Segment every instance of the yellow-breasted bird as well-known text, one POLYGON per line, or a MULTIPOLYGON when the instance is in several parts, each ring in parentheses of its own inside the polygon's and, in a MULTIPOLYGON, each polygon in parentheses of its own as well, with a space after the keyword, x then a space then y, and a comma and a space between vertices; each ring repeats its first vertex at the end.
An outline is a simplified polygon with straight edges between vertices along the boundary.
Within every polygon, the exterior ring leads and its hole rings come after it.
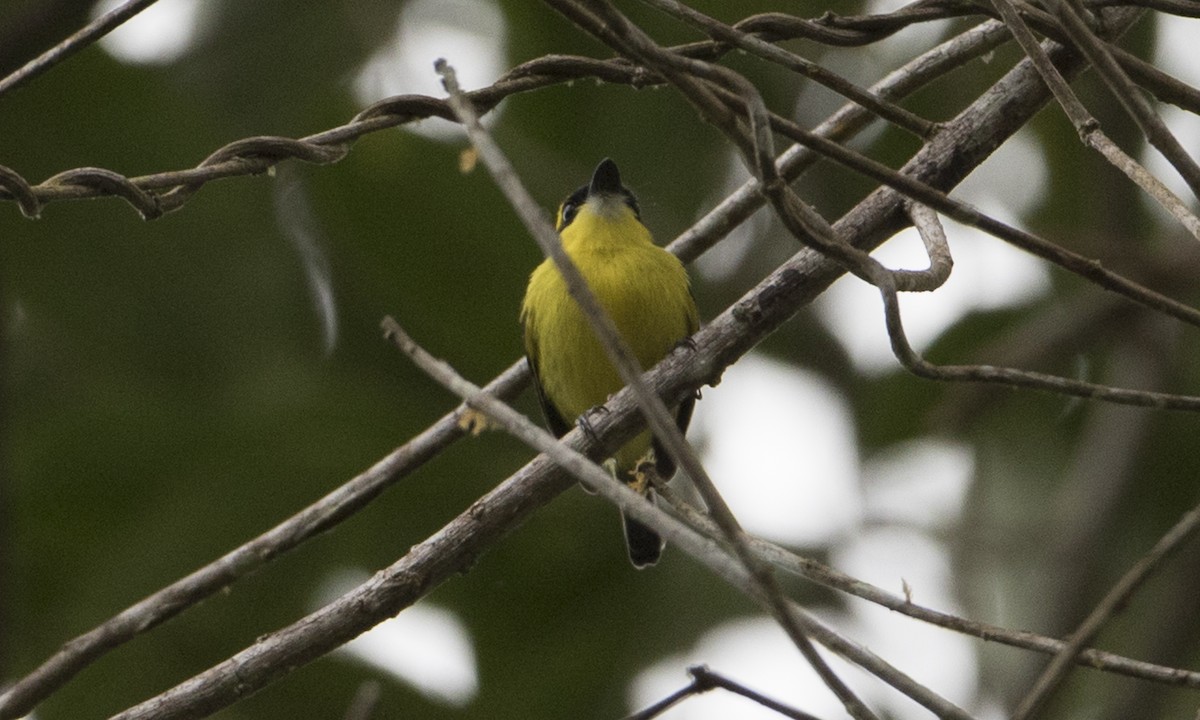
MULTIPOLYGON (((654 244, 650 233, 642 223, 636 198, 622 183, 616 163, 606 158, 596 168, 589 184, 577 189, 560 205, 556 223, 565 250, 645 370, 654 365, 699 327, 698 313, 684 267, 675 256, 654 244)), ((624 386, 552 260, 547 259, 532 272, 521 311, 525 346, 543 412, 551 430, 561 438, 585 411, 602 403, 624 386)), ((617 477, 649 497, 651 488, 633 472, 652 447, 658 476, 668 480, 675 471, 674 463, 647 430, 616 451, 613 458, 617 477)), ((656 532, 635 520, 623 518, 630 559, 637 568, 652 564, 660 557, 663 542, 656 532)), ((679 429, 686 430, 695 401, 691 396, 675 410, 679 429)))

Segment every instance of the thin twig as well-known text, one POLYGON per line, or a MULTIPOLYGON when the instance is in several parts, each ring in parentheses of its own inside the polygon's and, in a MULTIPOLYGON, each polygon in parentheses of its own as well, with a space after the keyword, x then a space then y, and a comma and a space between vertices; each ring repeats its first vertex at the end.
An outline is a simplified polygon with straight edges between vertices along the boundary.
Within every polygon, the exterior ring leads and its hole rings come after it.
POLYGON ((641 710, 625 717, 623 720, 649 720, 659 715, 693 694, 706 691, 712 688, 701 688, 695 680, 688 685, 676 691, 641 710))
POLYGON ((1153 146, 1173 165, 1187 184, 1196 198, 1200 200, 1200 165, 1189 155, 1114 58, 1104 42, 1097 37, 1081 17, 1082 8, 1077 10, 1069 0, 1057 0, 1057 13, 1068 36, 1093 65, 1097 73, 1118 101, 1133 119, 1153 146))
POLYGON ((821 720, 808 713, 795 709, 773 700, 703 666, 693 666, 687 670, 700 685, 708 687, 719 687, 752 700, 760 705, 779 713, 794 720, 821 720))
POLYGON ((1084 143, 1098 152, 1128 177, 1185 227, 1196 239, 1200 240, 1200 220, 1181 199, 1139 163, 1119 148, 1100 127, 1099 121, 1089 113, 1045 53, 1010 0, 992 0, 1020 45, 1043 77, 1084 143))
POLYGON ((92 21, 82 28, 12 73, 0 80, 0 97, 54 67, 76 53, 92 44, 157 1, 158 0, 128 0, 128 1, 92 21))
POLYGON ((953 265, 953 260, 943 226, 936 214, 931 209, 917 203, 909 203, 906 208, 908 216, 917 230, 923 242, 929 262, 929 269, 922 271, 893 270, 892 275, 896 282, 898 290, 904 292, 931 292, 941 287, 949 278, 953 265))
POLYGON ((717 673, 713 672, 703 665, 688 667, 688 672, 692 677, 692 683, 647 708, 628 716, 623 720, 651 720, 688 697, 720 688, 747 698, 786 717, 796 720, 822 720, 815 716, 780 703, 717 673))
POLYGON ((641 0, 645 3, 684 21, 708 34, 715 40, 721 40, 782 66, 791 71, 809 78, 825 86, 897 126, 921 138, 928 138, 936 128, 935 124, 858 86, 839 75, 798 55, 730 26, 674 0, 641 0))
MULTIPOLYGON (((1067 644, 1062 640, 1028 632, 976 621, 925 607, 866 582, 857 579, 813 559, 800 556, 791 551, 759 538, 751 538, 753 549, 763 559, 790 574, 867 601, 917 620, 961 634, 1026 650, 1052 655, 1059 653, 1067 644)), ((1147 663, 1097 649, 1086 649, 1077 654, 1074 661, 1080 666, 1158 683, 1200 689, 1200 672, 1147 663)), ((660 487, 659 492, 669 508, 688 524, 707 535, 714 537, 719 536, 719 530, 709 518, 684 501, 669 489, 660 487)))
POLYGON ((1077 656, 1082 648, 1094 638, 1109 619, 1127 604, 1134 592, 1170 557, 1200 530, 1200 505, 1185 514, 1154 546, 1149 552, 1135 563, 1110 590, 1073 633, 1036 681, 1014 713, 1012 720, 1031 720, 1044 706, 1075 664, 1077 656))
POLYGON ((920 377, 937 381, 990 383, 1031 389, 1124 405, 1196 412, 1200 410, 1200 396, 1175 394, 1113 387, 1044 373, 989 365, 936 365, 929 362, 911 346, 903 326, 896 286, 890 278, 879 275, 874 283, 879 290, 884 304, 885 322, 893 353, 905 368, 920 377))

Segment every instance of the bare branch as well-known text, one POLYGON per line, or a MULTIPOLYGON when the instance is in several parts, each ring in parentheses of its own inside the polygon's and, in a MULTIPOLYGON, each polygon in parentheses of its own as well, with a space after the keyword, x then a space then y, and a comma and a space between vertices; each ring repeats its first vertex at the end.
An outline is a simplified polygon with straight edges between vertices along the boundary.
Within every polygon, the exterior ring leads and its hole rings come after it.
POLYGON ((1105 43, 1096 36, 1081 17, 1082 8, 1077 10, 1069 0, 1057 0, 1057 12, 1065 31, 1093 65, 1096 71, 1125 110, 1135 121, 1152 145, 1173 165, 1183 178, 1196 198, 1200 200, 1200 167, 1169 130, 1115 59, 1105 43))
POLYGON ((651 720, 688 697, 721 688, 742 696, 793 720, 821 720, 815 716, 777 702, 730 679, 716 673, 701 665, 688 668, 688 672, 693 678, 692 683, 650 707, 626 717, 624 720, 651 720))
MULTIPOLYGON (((218 592, 307 540, 331 528, 359 511, 390 486, 412 473, 463 435, 457 421, 462 407, 451 412, 417 436, 378 461, 373 466, 303 510, 250 541, 129 607, 93 629, 65 643, 60 650, 0 695, 0 718, 7 720, 23 716, 94 661, 138 635, 151 629, 218 592)), ((526 388, 530 379, 523 358, 491 382, 486 388, 498 397, 511 398, 526 388)))
POLYGON ((1099 123, 1084 107, 1038 43, 1010 0, 992 0, 1021 46, 1037 68, 1085 144, 1098 152, 1140 187, 1183 225, 1196 239, 1200 240, 1200 218, 1190 211, 1186 204, 1140 164, 1121 150, 1100 128, 1099 123))
POLYGON ((715 40, 725 41, 822 84, 877 115, 921 138, 927 138, 934 131, 934 124, 901 107, 857 86, 844 78, 794 53, 778 47, 716 20, 675 0, 643 0, 643 2, 699 28, 715 40))
MULTIPOLYGON (((1053 655, 1058 654, 1066 645, 1066 641, 1020 630, 1016 630, 964 618, 925 607, 846 574, 813 559, 800 556, 782 547, 754 537, 751 541, 754 550, 760 557, 788 573, 884 607, 892 611, 935 626, 991 642, 997 642, 1017 648, 1053 655)), ((1200 672, 1164 666, 1132 659, 1098 649, 1085 649, 1075 655, 1074 662, 1080 666, 1158 683, 1200 689, 1200 672)), ((660 494, 685 522, 710 536, 718 536, 719 530, 711 520, 684 501, 667 488, 659 488, 660 494)))
POLYGON ((944 230, 936 214, 925 206, 911 202, 907 207, 908 216, 921 237, 930 262, 929 269, 922 271, 911 271, 893 270, 892 275, 896 282, 898 290, 904 292, 930 292, 942 286, 949 277, 953 266, 953 261, 944 230))
POLYGON ((128 0, 127 2, 97 18, 81 29, 12 73, 0 80, 0 97, 59 64, 77 52, 94 43, 107 34, 151 5, 158 0, 128 0))
POLYGON ((1135 591, 1172 555, 1177 551, 1200 530, 1200 505, 1188 512, 1118 581, 1072 634, 1065 645, 1056 655, 1037 680, 1013 716, 1013 720, 1029 720, 1035 716, 1065 679, 1071 669, 1080 650, 1093 639, 1107 621, 1127 603, 1135 591))
POLYGON ((936 365, 928 362, 909 343, 903 326, 896 286, 890 278, 881 275, 875 282, 883 300, 886 326, 893 353, 905 368, 920 377, 938 381, 991 383, 1039 390, 1118 404, 1176 410, 1200 411, 1200 396, 1184 395, 1119 388, 1042 373, 988 365, 936 365))

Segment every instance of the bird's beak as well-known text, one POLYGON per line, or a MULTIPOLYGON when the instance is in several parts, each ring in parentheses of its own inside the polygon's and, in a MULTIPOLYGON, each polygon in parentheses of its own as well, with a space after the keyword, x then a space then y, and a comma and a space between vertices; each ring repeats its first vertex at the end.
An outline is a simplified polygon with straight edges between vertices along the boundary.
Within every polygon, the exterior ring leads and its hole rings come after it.
POLYGON ((606 158, 600 162, 595 171, 590 182, 588 192, 588 196, 605 194, 609 195, 620 194, 623 189, 619 170, 616 164, 610 159, 606 158))

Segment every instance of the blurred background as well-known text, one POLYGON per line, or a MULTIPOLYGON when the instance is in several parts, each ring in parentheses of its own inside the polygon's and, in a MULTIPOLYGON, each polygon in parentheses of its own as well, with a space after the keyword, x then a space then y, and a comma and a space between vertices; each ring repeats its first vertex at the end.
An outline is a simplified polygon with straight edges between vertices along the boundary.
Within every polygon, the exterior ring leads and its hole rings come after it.
MULTIPOLYGON (((305 507, 432 423, 457 403, 380 339, 379 319, 390 313, 424 346, 482 384, 521 355, 517 313, 527 278, 541 256, 484 171, 459 172, 462 133, 447 122, 427 121, 363 137, 344 161, 324 168, 284 162, 272 175, 210 182, 177 213, 146 223, 118 199, 55 203, 31 222, 10 201, 0 208, 0 410, 0 684, 25 675, 66 641, 305 507)), ((1198 498, 1195 416, 1117 407, 1028 392, 933 384, 903 373, 889 353, 876 291, 844 278, 703 393, 690 436, 748 529, 938 609, 1054 636, 1070 631, 1117 578, 1198 498)), ((374 717, 618 718, 687 684, 686 666, 698 662, 825 719, 843 713, 768 618, 677 550, 643 573, 628 566, 615 510, 574 488, 413 609, 217 716, 223 718, 340 718, 364 687, 379 692, 374 717)), ((406 91, 442 96, 431 64, 446 56, 467 88, 486 86, 511 66, 547 54, 611 55, 543 5, 512 0, 427 0, 320 3, 163 0, 121 30, 0 101, 0 161, 33 181, 85 165, 133 176, 193 166, 224 143, 252 135, 304 136, 343 123, 372 101, 406 91)), ((171 687, 307 613, 399 557, 532 457, 527 449, 499 433, 463 441, 340 526, 99 661, 34 711, 39 720, 106 716, 171 687)), ((969 229, 948 224, 956 270, 943 290, 902 301, 913 340, 936 362, 1007 364, 1127 387, 1197 393, 1199 335, 969 229)), ((576 82, 509 98, 487 120, 531 191, 549 211, 607 155, 617 160, 659 242, 668 242, 747 178, 726 144, 673 91, 576 82)), ((1083 149, 1061 111, 1046 109, 955 192, 1000 219, 1037 232, 1177 299, 1196 304, 1197 246, 1114 170, 1083 149)), ((1002 718, 1045 662, 1029 653, 954 635, 804 583, 788 583, 795 596, 845 633, 981 718, 1002 718)), ((1200 666, 1200 551, 1193 544, 1140 592, 1097 644, 1135 658, 1190 668, 1200 666)), ((800 247, 763 211, 690 268, 703 317, 713 317, 800 247)), ((1080 669, 1045 717, 1192 717, 1196 694, 1080 669)), ((6 74, 116 3, 10 0, 0 5, 0 72, 6 74)), ((975 20, 919 25, 865 49, 788 46, 865 85, 975 20)), ((931 120, 950 119, 1020 57, 1010 44, 958 70, 905 104, 931 120)), ((726 62, 756 81, 772 108, 812 127, 842 103, 831 92, 738 54, 726 62)), ((1146 17, 1123 44, 1188 83, 1200 83, 1195 21, 1146 17)), ((871 182, 821 162, 796 187, 830 220, 871 191, 871 182)), ((1093 77, 1076 85, 1108 132, 1182 194, 1187 191, 1144 144, 1093 77)), ((743 699, 711 692, 665 714, 672 719, 777 717, 743 699)), ((728 22, 767 9, 815 18, 833 4, 702 1, 691 4, 728 22)), ((836 665, 885 717, 927 717, 923 710, 858 671, 836 665)), ((913 139, 876 123, 853 145, 896 167, 918 147, 913 139)), ((635 2, 620 7, 664 44, 699 39, 689 30, 635 2)), ((892 266, 924 267, 919 241, 904 233, 877 253, 892 266)), ((1200 148, 1198 117, 1168 108, 1163 115, 1190 150, 1200 148)), ((900 2, 837 2, 837 13, 891 12, 900 2)), ((518 407, 538 415, 530 392, 518 407)))

